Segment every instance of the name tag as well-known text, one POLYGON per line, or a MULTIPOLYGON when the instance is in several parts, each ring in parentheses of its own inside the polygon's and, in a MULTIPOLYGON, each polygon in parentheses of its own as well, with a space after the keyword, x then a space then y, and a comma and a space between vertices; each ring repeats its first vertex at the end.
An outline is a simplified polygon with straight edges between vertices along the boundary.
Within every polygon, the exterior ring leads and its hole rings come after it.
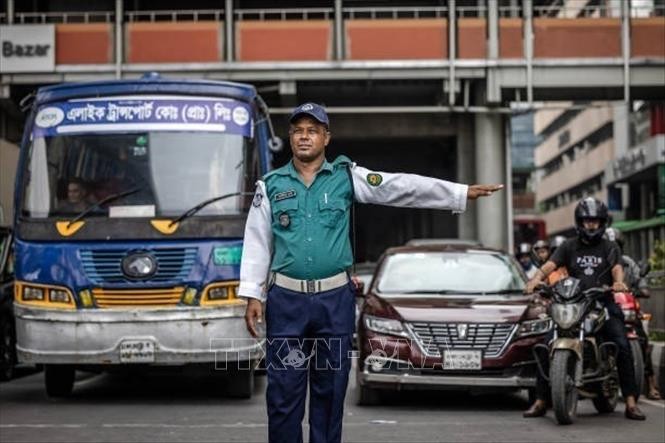
POLYGON ((285 199, 292 198, 296 196, 296 191, 292 189, 287 191, 276 194, 274 198, 275 201, 280 201, 285 199))

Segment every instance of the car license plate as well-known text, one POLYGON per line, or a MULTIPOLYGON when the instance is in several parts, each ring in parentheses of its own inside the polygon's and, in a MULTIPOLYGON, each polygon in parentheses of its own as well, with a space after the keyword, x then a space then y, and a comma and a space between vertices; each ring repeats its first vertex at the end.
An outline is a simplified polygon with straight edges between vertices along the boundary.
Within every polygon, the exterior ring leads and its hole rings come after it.
POLYGON ((120 361, 123 363, 147 363, 154 362, 154 342, 151 340, 123 340, 120 345, 120 361))
POLYGON ((479 350, 443 350, 443 370, 478 370, 482 369, 482 352, 479 350))

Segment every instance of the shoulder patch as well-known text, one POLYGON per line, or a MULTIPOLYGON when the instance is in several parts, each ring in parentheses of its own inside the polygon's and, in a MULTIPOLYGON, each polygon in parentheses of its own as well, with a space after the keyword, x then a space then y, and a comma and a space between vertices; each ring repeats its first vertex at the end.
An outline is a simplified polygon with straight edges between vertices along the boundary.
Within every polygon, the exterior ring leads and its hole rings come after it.
POLYGON ((259 207, 261 206, 263 199, 263 193, 259 190, 257 188, 253 201, 253 206, 258 208, 259 207))
POLYGON ((380 185, 381 184, 383 179, 381 175, 377 173, 371 173, 367 175, 366 179, 368 183, 372 186, 376 187, 380 185))

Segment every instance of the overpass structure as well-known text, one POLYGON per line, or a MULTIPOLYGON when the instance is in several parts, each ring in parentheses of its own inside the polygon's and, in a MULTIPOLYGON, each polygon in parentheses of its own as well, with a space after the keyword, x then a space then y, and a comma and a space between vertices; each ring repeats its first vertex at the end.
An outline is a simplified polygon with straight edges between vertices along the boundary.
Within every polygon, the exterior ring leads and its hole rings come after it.
MULTIPOLYGON (((251 82, 257 85, 277 117, 278 127, 286 128, 285 116, 298 101, 313 100, 325 103, 333 117, 333 137, 346 145, 385 145, 386 137, 417 144, 446 139, 438 148, 453 152, 442 161, 455 163, 442 169, 454 179, 465 182, 510 182, 510 163, 506 129, 506 115, 539 106, 545 101, 636 100, 665 100, 665 3, 659 0, 646 3, 609 0, 449 0, 445 2, 383 2, 384 6, 365 7, 358 1, 329 0, 325 7, 297 8, 294 2, 280 2, 281 9, 269 8, 274 2, 251 2, 266 7, 240 8, 244 2, 225 0, 223 8, 211 0, 209 9, 147 11, 124 9, 125 2, 108 0, 106 11, 18 11, 13 0, 8 0, 1 18, 4 62, 0 66, 0 97, 5 115, 11 114, 21 96, 35 86, 57 82, 138 77, 147 71, 158 71, 165 75, 251 82), (7 69, 7 46, 15 53, 26 33, 45 35, 43 45, 51 45, 51 60, 28 69, 7 69)), ((433 218, 430 224, 450 223, 455 232, 408 228, 404 234, 437 234, 476 238, 491 246, 511 246, 510 191, 503 197, 479 202, 457 220, 433 218)))

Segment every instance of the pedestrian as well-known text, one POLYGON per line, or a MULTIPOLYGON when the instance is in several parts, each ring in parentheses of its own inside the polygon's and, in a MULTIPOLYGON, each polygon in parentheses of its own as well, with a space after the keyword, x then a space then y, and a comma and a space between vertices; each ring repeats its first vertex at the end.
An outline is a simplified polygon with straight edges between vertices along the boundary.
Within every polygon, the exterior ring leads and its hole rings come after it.
POLYGON ((503 185, 465 185, 417 175, 376 172, 358 166, 342 155, 330 163, 325 156, 325 149, 331 138, 329 119, 323 106, 307 102, 294 110, 290 117, 289 136, 293 159, 288 164, 269 173, 258 182, 246 225, 240 275, 239 296, 248 298, 245 321, 251 335, 257 337, 265 306, 268 431, 270 442, 303 442, 302 427, 308 383, 310 399, 309 410, 310 439, 312 443, 341 441, 344 400, 348 381, 355 314, 355 289, 348 273, 353 261, 349 232, 350 210, 353 201, 404 207, 444 209, 464 211, 468 200, 490 195, 503 185))

